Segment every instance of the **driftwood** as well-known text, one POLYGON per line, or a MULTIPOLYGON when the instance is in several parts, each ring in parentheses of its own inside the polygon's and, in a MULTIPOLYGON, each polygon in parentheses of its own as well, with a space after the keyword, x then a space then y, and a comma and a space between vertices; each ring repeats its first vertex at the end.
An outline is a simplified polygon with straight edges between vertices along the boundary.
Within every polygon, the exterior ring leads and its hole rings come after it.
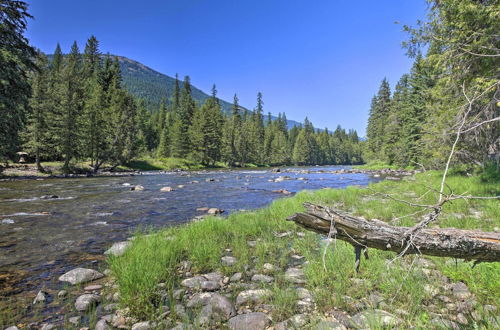
POLYGON ((305 228, 323 234, 329 234, 339 239, 351 243, 355 248, 357 264, 358 263, 362 249, 373 248, 407 254, 419 254, 444 257, 450 257, 481 262, 500 262, 500 233, 478 231, 474 230, 463 230, 451 228, 441 229, 432 229, 424 228, 414 233, 411 239, 412 244, 408 245, 409 240, 408 235, 412 228, 392 226, 379 220, 369 220, 359 217, 355 217, 340 211, 317 205, 305 203, 307 213, 297 213, 287 219, 305 228))

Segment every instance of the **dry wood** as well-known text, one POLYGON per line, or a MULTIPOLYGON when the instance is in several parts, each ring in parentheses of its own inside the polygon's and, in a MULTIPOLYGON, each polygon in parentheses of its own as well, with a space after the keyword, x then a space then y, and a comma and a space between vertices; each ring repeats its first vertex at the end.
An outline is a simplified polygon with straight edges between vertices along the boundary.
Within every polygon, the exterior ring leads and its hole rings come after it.
POLYGON ((479 262, 500 262, 500 233, 456 229, 452 228, 438 229, 423 228, 413 234, 411 238, 411 246, 408 245, 409 238, 407 234, 414 227, 404 227, 392 226, 382 221, 376 220, 369 220, 359 217, 355 217, 340 211, 317 205, 305 203, 307 213, 297 213, 287 219, 293 221, 305 228, 323 234, 330 234, 332 221, 336 238, 349 242, 359 250, 360 247, 392 251, 400 253, 406 249, 405 254, 413 254, 418 253, 427 255, 458 258, 468 260, 475 260, 479 262))

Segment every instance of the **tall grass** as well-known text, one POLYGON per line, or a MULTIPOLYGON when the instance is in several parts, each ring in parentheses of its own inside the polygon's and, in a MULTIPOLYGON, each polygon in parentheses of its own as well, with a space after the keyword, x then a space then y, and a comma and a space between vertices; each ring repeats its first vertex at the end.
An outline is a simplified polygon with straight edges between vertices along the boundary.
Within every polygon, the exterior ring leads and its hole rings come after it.
MULTIPOLYGON (((428 188, 439 186, 440 172, 426 172, 400 182, 386 181, 372 185, 368 188, 350 187, 346 189, 324 189, 313 192, 304 190, 293 197, 276 200, 269 207, 252 212, 231 214, 227 219, 211 217, 203 221, 153 232, 138 234, 131 247, 122 257, 109 259, 109 263, 120 289, 121 303, 130 308, 133 314, 140 318, 148 319, 157 313, 161 302, 156 299, 157 283, 164 282, 172 289, 178 286, 177 268, 181 261, 187 260, 193 263, 193 274, 219 270, 229 276, 248 267, 260 270, 265 261, 279 267, 273 283, 267 286, 274 291, 270 302, 275 304, 274 321, 282 320, 296 313, 295 294, 292 286, 280 280, 293 254, 303 255, 308 262, 303 268, 307 278, 307 287, 313 294, 320 311, 328 311, 337 306, 353 313, 359 308, 359 303, 375 308, 374 304, 368 297, 373 294, 382 297, 383 309, 393 312, 400 310, 408 311, 404 320, 408 324, 426 327, 431 317, 425 306, 436 303, 423 288, 427 285, 441 288, 440 278, 428 275, 418 266, 411 267, 416 257, 410 256, 403 258, 388 266, 387 261, 395 257, 394 253, 370 249, 370 258, 362 261, 361 272, 355 274, 353 247, 341 241, 333 243, 326 256, 326 273, 322 261, 322 241, 319 235, 309 232, 303 237, 296 234, 303 229, 285 220, 291 214, 304 210, 302 205, 305 201, 334 206, 357 215, 389 221, 416 211, 413 207, 384 197, 376 192, 393 194, 399 198, 427 203, 434 203, 438 196, 428 188), (238 260, 234 267, 221 266, 220 259, 228 250, 238 260), (289 237, 277 238, 275 233, 290 231, 289 237), (258 241, 255 247, 249 246, 248 241, 258 241)), ((435 257, 430 259, 435 263, 438 270, 455 281, 464 281, 482 304, 500 305, 500 264, 480 264, 473 269, 470 262, 458 261, 456 266, 452 259, 435 257)), ((472 228, 490 231, 500 226, 500 208, 496 200, 458 200, 445 206, 441 220, 435 224, 443 227, 472 228)), ((494 182, 483 182, 477 177, 450 176, 448 184, 456 194, 465 193, 485 196, 498 193, 498 185, 494 182)), ((395 222, 399 225, 409 226, 419 221, 419 217, 405 217, 395 222)))

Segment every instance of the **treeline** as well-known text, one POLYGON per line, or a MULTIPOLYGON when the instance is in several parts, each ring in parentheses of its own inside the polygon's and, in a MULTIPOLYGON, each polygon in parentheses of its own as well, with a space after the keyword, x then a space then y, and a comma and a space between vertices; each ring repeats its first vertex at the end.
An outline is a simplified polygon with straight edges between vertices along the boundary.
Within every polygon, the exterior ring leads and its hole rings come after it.
POLYGON ((234 96, 231 115, 223 116, 215 85, 212 89, 212 95, 199 108, 191 97, 189 76, 185 78, 181 88, 177 76, 173 94, 169 103, 163 100, 159 110, 152 115, 147 136, 148 151, 155 152, 157 157, 170 157, 189 158, 206 165, 214 165, 218 162, 223 162, 231 166, 244 166, 250 163, 262 165, 281 165, 290 164, 305 165, 328 164, 349 164, 362 162, 361 149, 356 131, 352 130, 347 132, 339 126, 332 134, 326 129, 322 131, 315 130, 311 122, 306 118, 303 126, 288 129, 286 115, 279 113, 277 120, 271 120, 271 114, 264 118, 262 93, 257 94, 257 105, 252 113, 240 108, 237 95, 234 96))
POLYGON ((171 98, 163 100, 158 111, 147 111, 143 101, 137 101, 122 88, 120 68, 118 60, 100 53, 97 39, 93 36, 88 39, 82 55, 75 41, 68 55, 64 55, 58 44, 51 61, 41 52, 37 53, 36 69, 28 77, 33 92, 30 97, 26 125, 20 130, 21 146, 35 157, 38 168, 42 171, 41 160, 64 160, 63 170, 69 173, 72 160, 89 160, 94 171, 99 170, 103 164, 119 165, 125 164, 137 156, 148 154, 159 158, 166 157, 186 158, 207 166, 212 166, 221 161, 231 166, 244 166, 250 163, 261 165, 284 165, 349 164, 362 162, 358 136, 355 131, 347 132, 339 126, 331 135, 328 130, 316 131, 306 117, 304 126, 288 130, 286 116, 281 114, 273 121, 270 114, 264 120, 262 93, 257 94, 257 107, 251 112, 241 109, 235 94, 231 116, 224 116, 214 84, 211 96, 200 107, 194 99, 189 76, 181 83, 177 76, 171 98))
POLYGON ((498 49, 498 32, 500 28, 498 17, 499 1, 443 0, 445 1, 430 1, 429 12, 429 20, 416 28, 404 27, 410 34, 410 40, 405 44, 409 55, 415 58, 411 71, 400 78, 392 93, 386 78, 382 82, 378 92, 372 99, 367 130, 367 143, 364 156, 368 160, 378 160, 403 166, 424 166, 428 168, 439 168, 445 163, 460 128, 460 134, 453 160, 455 164, 483 164, 490 160, 499 161, 500 151, 499 98, 498 69, 500 65, 500 55, 498 49), (420 54, 421 46, 427 46, 425 57, 420 54))
POLYGON ((332 134, 328 130, 316 131, 306 117, 304 125, 287 130, 286 114, 280 114, 277 120, 264 119, 262 94, 258 93, 256 109, 252 112, 240 108, 236 94, 231 115, 224 115, 214 86, 211 96, 200 105, 194 100, 189 76, 181 83, 176 76, 173 94, 162 102, 158 110, 148 110, 144 101, 135 99, 123 88, 119 62, 116 58, 100 53, 98 40, 93 36, 89 38, 82 54, 76 42, 65 55, 58 44, 50 59, 41 52, 34 49, 23 35, 30 17, 24 1, 0 2, 2 30, 0 61, 1 78, 0 99, 0 162, 5 163, 16 158, 16 153, 23 151, 34 157, 39 170, 44 171, 41 162, 47 160, 63 161, 63 171, 70 172, 75 161, 89 161, 94 172, 105 164, 114 167, 126 163, 139 156, 174 157, 190 159, 205 165, 214 165, 220 161, 232 166, 296 164, 301 165, 362 163, 360 143, 356 131, 347 132, 339 126, 332 134))
POLYGON ((137 107, 135 100, 121 87, 121 76, 118 62, 107 55, 103 60, 98 48, 98 41, 92 36, 88 40, 82 55, 75 41, 68 55, 63 54, 58 44, 50 63, 44 54, 38 52, 36 63, 38 69, 32 72, 30 78, 32 89, 26 125, 20 133, 25 149, 35 156, 38 168, 43 171, 40 163, 40 159, 64 160, 63 170, 69 173, 71 161, 75 159, 88 159, 95 172, 106 162, 115 165, 122 164, 132 159, 137 153, 139 146, 138 140, 137 107))

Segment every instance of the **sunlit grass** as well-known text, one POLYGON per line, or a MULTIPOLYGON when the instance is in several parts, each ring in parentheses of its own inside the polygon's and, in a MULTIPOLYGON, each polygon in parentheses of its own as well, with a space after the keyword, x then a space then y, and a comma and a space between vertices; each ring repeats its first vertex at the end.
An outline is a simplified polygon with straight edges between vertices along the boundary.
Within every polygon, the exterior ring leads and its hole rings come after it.
MULTIPOLYGON (((438 196, 429 187, 436 189, 439 185, 440 173, 426 172, 399 182, 385 181, 366 188, 350 187, 346 189, 324 189, 313 192, 303 191, 293 197, 276 200, 269 207, 252 212, 232 214, 226 219, 211 217, 203 221, 161 230, 148 235, 138 234, 131 247, 123 257, 110 259, 109 263, 120 287, 122 305, 130 307, 135 316, 146 319, 157 312, 159 305, 154 298, 158 282, 166 282, 169 288, 177 287, 179 282, 176 270, 181 261, 188 260, 193 263, 193 273, 201 273, 219 270, 229 276, 238 271, 244 271, 246 266, 260 271, 266 261, 280 268, 274 275, 275 281, 267 286, 273 291, 273 320, 277 322, 296 313, 294 287, 281 280, 292 254, 303 255, 308 262, 303 268, 308 281, 306 286, 313 294, 320 313, 336 307, 352 313, 356 312, 356 302, 363 302, 370 307, 369 295, 381 295, 384 309, 390 312, 402 309, 408 313, 404 318, 408 325, 426 326, 430 319, 425 307, 430 298, 424 289, 425 284, 440 288, 439 280, 424 273, 418 265, 411 267, 416 257, 410 256, 398 260, 389 267, 386 262, 395 257, 394 253, 372 249, 368 260, 363 259, 360 273, 354 272, 354 252, 351 246, 341 241, 332 243, 326 256, 325 271, 322 259, 323 244, 319 235, 309 232, 302 238, 296 234, 303 229, 285 220, 291 214, 304 210, 302 205, 305 201, 334 206, 357 215, 389 221, 414 212, 415 208, 383 196, 379 192, 424 204, 434 204, 438 196), (227 248, 238 261, 234 267, 223 267, 219 260, 225 253, 227 248), (289 231, 289 236, 277 238, 274 233, 289 231), (250 247, 247 241, 257 241, 256 247, 250 247)), ((480 264, 473 269, 470 262, 458 261, 456 267, 453 258, 431 258, 442 273, 455 281, 464 281, 482 304, 500 305, 500 265, 492 263, 480 264)), ((444 227, 472 228, 490 231, 500 226, 500 210, 497 200, 458 200, 445 206, 440 222, 435 224, 444 227)), ((448 184, 456 194, 464 193, 484 196, 499 194, 498 183, 484 183, 477 177, 450 176, 448 184)), ((396 224, 409 226, 420 220, 417 216, 395 220, 396 224)))

